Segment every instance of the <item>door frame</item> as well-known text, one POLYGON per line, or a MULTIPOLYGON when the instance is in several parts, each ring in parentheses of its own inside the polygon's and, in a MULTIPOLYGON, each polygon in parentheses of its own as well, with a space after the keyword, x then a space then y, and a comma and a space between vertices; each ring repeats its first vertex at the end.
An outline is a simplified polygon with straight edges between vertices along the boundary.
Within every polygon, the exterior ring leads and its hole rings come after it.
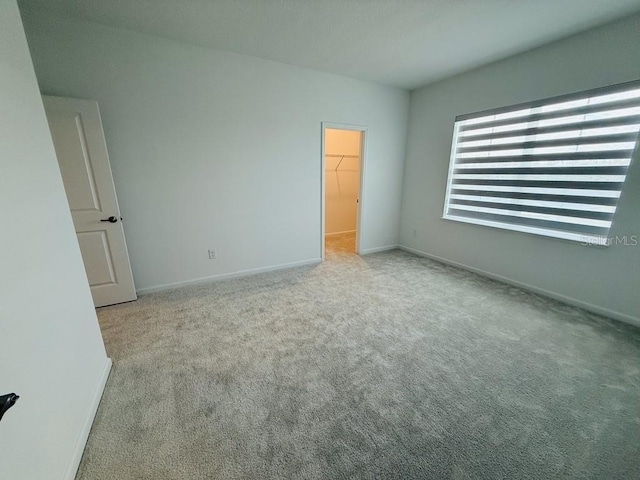
POLYGON ((359 186, 357 210, 356 215, 356 241, 355 248, 356 254, 360 254, 363 234, 363 222, 365 206, 365 183, 366 163, 368 132, 368 127, 360 125, 348 124, 329 122, 321 122, 321 197, 320 220, 321 226, 320 255, 323 262, 325 261, 325 237, 326 227, 325 223, 326 183, 325 167, 326 162, 325 155, 325 133, 326 129, 331 129, 355 131, 361 132, 359 180, 359 186))

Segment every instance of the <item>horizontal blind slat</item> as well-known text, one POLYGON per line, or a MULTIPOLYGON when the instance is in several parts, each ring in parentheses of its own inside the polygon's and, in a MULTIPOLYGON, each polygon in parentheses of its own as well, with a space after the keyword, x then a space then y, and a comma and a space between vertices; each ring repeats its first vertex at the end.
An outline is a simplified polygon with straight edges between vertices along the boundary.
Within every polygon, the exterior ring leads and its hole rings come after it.
POLYGON ((541 213, 528 211, 520 211, 507 209, 457 204, 451 207, 457 210, 465 210, 474 212, 487 213, 498 215, 503 215, 521 218, 527 218, 541 220, 551 221, 559 223, 565 223, 598 227, 609 228, 612 222, 606 220, 602 220, 570 216, 566 216, 554 214, 541 213))
POLYGON ((513 148, 513 146, 503 149, 498 148, 484 151, 476 150, 465 152, 456 153, 456 158, 489 158, 511 156, 533 156, 555 154, 563 154, 569 156, 575 153, 610 152, 616 151, 625 152, 629 155, 635 149, 635 141, 631 142, 603 143, 588 143, 576 145, 552 146, 531 146, 520 148, 513 148))
POLYGON ((584 196, 550 193, 513 192, 468 190, 460 189, 451 189, 450 195, 479 195, 493 198, 530 200, 539 201, 562 202, 566 202, 612 206, 616 206, 617 200, 617 196, 598 196, 582 195, 584 196))
POLYGON ((580 203, 574 202, 532 199, 515 198, 479 195, 451 194, 452 204, 458 201, 466 201, 480 203, 498 203, 538 207, 538 206, 552 209, 573 210, 591 212, 615 213, 615 206, 611 205, 604 205, 592 203, 580 203))
POLYGON ((628 157, 623 159, 590 159, 568 160, 541 160, 510 162, 484 162, 460 164, 455 166, 455 170, 492 169, 537 169, 560 168, 564 169, 581 168, 627 168, 632 160, 628 157))
POLYGON ((499 185, 487 185, 465 184, 458 184, 453 186, 453 190, 486 191, 522 193, 534 193, 554 195, 579 196, 601 197, 614 198, 619 198, 621 192, 614 190, 602 190, 582 189, 562 188, 540 187, 507 186, 499 185))
POLYGON ((590 105, 572 109, 542 113, 531 113, 516 117, 509 118, 489 119, 478 123, 474 123, 470 120, 464 120, 460 122, 460 130, 464 131, 498 127, 507 125, 518 124, 525 122, 539 122, 540 126, 549 126, 560 123, 565 123, 559 120, 563 119, 569 120, 574 117, 582 117, 581 121, 600 120, 640 115, 640 100, 635 99, 617 103, 590 105))
POLYGON ((525 212, 556 215, 567 217, 598 220, 612 221, 613 214, 610 212, 600 212, 572 209, 546 207, 539 205, 534 206, 509 203, 502 203, 479 201, 474 201, 454 199, 450 204, 453 209, 463 206, 491 208, 515 212, 525 212))
POLYGON ((499 139, 516 135, 546 134, 553 133, 557 133, 574 130, 577 128, 587 129, 598 128, 622 127, 640 124, 640 115, 608 119, 585 121, 579 120, 573 123, 547 126, 532 126, 526 121, 509 125, 510 128, 498 129, 500 128, 490 128, 460 131, 459 136, 463 141, 480 140, 484 140, 492 138, 499 139))
POLYGON ((572 175, 546 174, 527 174, 520 173, 516 174, 453 174, 453 180, 510 180, 527 181, 582 182, 611 182, 620 183, 625 181, 625 175, 582 175, 578 174, 572 175))
POLYGON ((472 212, 463 210, 451 209, 451 216, 467 218, 469 221, 478 220, 490 221, 506 225, 518 225, 548 230, 551 236, 557 231, 573 232, 577 234, 592 235, 607 235, 609 227, 605 227, 582 225, 538 219, 500 215, 491 213, 477 212, 472 212))
POLYGON ((509 137, 515 141, 507 143, 487 143, 484 140, 482 145, 468 145, 475 142, 462 142, 458 144, 457 153, 470 152, 496 151, 500 150, 548 147, 575 147, 577 151, 583 145, 619 144, 624 143, 631 145, 630 149, 634 148, 638 133, 634 133, 605 135, 597 136, 590 136, 570 138, 561 138, 546 140, 538 140, 533 137, 528 137, 524 139, 521 137, 509 137))

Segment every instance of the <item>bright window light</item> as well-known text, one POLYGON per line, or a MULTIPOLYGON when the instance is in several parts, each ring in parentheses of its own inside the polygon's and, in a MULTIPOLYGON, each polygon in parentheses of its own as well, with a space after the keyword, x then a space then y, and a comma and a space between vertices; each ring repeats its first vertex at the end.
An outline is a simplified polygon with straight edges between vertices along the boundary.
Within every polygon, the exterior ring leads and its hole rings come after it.
POLYGON ((591 245, 608 245, 607 239, 630 164, 637 146, 640 129, 640 81, 458 117, 455 123, 443 218, 457 221, 577 241, 591 245))

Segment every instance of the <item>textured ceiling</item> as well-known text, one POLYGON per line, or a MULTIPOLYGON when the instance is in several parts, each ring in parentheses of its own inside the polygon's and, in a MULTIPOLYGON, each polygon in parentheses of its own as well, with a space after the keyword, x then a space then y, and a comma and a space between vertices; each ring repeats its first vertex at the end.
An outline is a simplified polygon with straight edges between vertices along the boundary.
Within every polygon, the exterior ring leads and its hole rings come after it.
POLYGON ((22 9, 46 11, 210 47, 395 86, 411 89, 569 35, 576 32, 640 11, 640 0, 20 0, 22 9))

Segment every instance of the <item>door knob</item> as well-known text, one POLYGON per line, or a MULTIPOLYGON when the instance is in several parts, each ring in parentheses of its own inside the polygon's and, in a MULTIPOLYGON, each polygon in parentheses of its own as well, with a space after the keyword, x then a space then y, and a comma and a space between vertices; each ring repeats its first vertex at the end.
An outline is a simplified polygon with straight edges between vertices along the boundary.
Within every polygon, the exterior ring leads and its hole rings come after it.
POLYGON ((102 219, 99 221, 104 222, 116 223, 118 221, 117 217, 113 216, 111 216, 106 219, 102 219))
POLYGON ((6 411, 14 405, 20 397, 14 393, 4 395, 0 396, 0 418, 1 420, 6 411))

